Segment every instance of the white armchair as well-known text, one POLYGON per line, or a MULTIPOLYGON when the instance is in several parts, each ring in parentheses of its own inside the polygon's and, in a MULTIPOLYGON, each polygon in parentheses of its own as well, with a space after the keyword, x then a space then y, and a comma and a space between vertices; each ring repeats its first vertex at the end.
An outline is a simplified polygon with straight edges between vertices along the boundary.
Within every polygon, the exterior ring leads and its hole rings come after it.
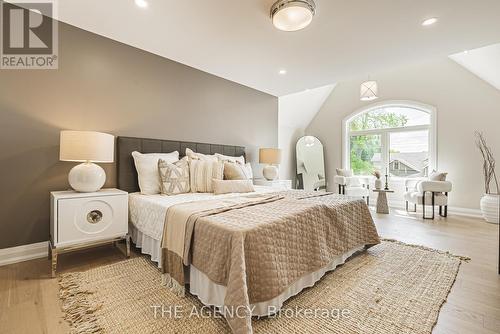
POLYGON ((404 196, 406 204, 406 210, 408 211, 409 203, 414 204, 414 212, 417 212, 417 205, 422 205, 423 211, 423 219, 435 219, 435 205, 439 206, 439 215, 442 217, 447 217, 448 201, 448 194, 452 189, 452 183, 448 181, 437 181, 426 179, 409 179, 405 181, 406 192, 404 196), (432 216, 427 218, 425 211, 425 206, 432 206, 432 216))
POLYGON ((334 178, 334 183, 338 185, 338 190, 339 194, 355 197, 360 197, 366 199, 368 206, 369 204, 369 197, 370 193, 369 186, 369 177, 350 176, 336 175, 334 178))

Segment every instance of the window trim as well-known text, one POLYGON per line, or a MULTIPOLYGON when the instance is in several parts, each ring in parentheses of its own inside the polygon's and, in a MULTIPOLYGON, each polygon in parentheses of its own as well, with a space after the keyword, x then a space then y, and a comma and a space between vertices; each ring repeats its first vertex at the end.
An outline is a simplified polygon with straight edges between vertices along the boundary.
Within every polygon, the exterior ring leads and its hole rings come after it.
MULTIPOLYGON (((344 169, 350 169, 350 137, 353 135, 359 135, 382 134, 382 139, 387 138, 383 134, 393 132, 406 132, 422 130, 429 130, 429 171, 433 170, 437 170, 438 163, 437 156, 437 111, 435 107, 419 102, 407 100, 393 100, 391 101, 383 101, 371 104, 360 108, 343 119, 342 124, 342 165, 344 169), (430 115, 430 125, 420 125, 403 127, 380 129, 373 129, 357 131, 350 131, 349 124, 351 120, 364 113, 387 107, 397 107, 417 109, 430 115)), ((386 167, 389 168, 388 157, 385 157, 386 167)), ((382 156, 387 155, 383 151, 382 156)), ((381 145, 384 146, 384 141, 381 145)))

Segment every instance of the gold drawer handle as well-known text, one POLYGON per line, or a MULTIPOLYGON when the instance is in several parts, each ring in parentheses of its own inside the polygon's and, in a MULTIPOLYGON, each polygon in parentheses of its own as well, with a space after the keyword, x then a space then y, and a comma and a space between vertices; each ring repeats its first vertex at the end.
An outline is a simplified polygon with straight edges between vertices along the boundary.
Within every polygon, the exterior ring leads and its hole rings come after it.
POLYGON ((101 211, 97 210, 93 210, 87 214, 87 221, 92 224, 96 224, 100 222, 102 219, 103 215, 101 211))

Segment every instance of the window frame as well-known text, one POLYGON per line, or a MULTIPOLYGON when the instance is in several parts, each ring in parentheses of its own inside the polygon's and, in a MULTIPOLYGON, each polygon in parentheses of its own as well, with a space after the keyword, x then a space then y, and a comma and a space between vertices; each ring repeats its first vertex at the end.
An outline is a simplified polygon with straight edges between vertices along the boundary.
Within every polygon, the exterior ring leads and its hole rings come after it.
MULTIPOLYGON (((350 137, 358 135, 381 135, 381 142, 382 150, 381 155, 383 168, 390 168, 389 163, 390 133, 396 133, 429 130, 429 171, 437 169, 438 162, 437 159, 437 122, 436 107, 413 101, 399 100, 393 101, 383 101, 365 106, 357 110, 343 119, 342 134, 342 166, 346 169, 350 169, 350 137), (397 107, 414 109, 430 114, 430 124, 390 128, 361 130, 359 131, 351 131, 349 126, 351 121, 355 118, 365 113, 380 109, 391 107, 397 107)), ((405 177, 399 177, 393 176, 390 178, 398 178, 405 179, 405 177)), ((383 175, 386 170, 381 170, 383 175)))

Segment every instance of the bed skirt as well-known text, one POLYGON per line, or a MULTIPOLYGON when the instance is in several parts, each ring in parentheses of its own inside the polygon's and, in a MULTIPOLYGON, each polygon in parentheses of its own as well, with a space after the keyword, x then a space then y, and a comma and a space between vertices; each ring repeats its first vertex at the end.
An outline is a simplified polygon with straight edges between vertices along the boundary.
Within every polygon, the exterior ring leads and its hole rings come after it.
POLYGON ((134 226, 131 224, 129 224, 129 230, 131 233, 131 238, 136 247, 141 249, 141 254, 146 254, 150 256, 152 261, 158 264, 158 267, 160 267, 161 261, 161 241, 148 236, 144 234, 134 226))
MULTIPOLYGON (((266 316, 270 315, 281 308, 284 302, 291 297, 299 293, 307 287, 311 287, 323 277, 328 272, 333 270, 338 266, 342 264, 355 253, 364 249, 364 244, 338 256, 326 266, 314 272, 304 276, 291 285, 282 293, 278 296, 268 301, 257 303, 251 305, 253 316, 266 316)), ((191 265, 187 277, 190 293, 197 296, 203 304, 222 308, 224 304, 224 300, 226 293, 226 287, 215 283, 208 278, 205 274, 191 265)), ((152 238, 146 235, 130 224, 130 228, 132 240, 136 247, 141 249, 141 253, 150 255, 152 261, 157 263, 159 268, 161 261, 161 241, 152 238)))

